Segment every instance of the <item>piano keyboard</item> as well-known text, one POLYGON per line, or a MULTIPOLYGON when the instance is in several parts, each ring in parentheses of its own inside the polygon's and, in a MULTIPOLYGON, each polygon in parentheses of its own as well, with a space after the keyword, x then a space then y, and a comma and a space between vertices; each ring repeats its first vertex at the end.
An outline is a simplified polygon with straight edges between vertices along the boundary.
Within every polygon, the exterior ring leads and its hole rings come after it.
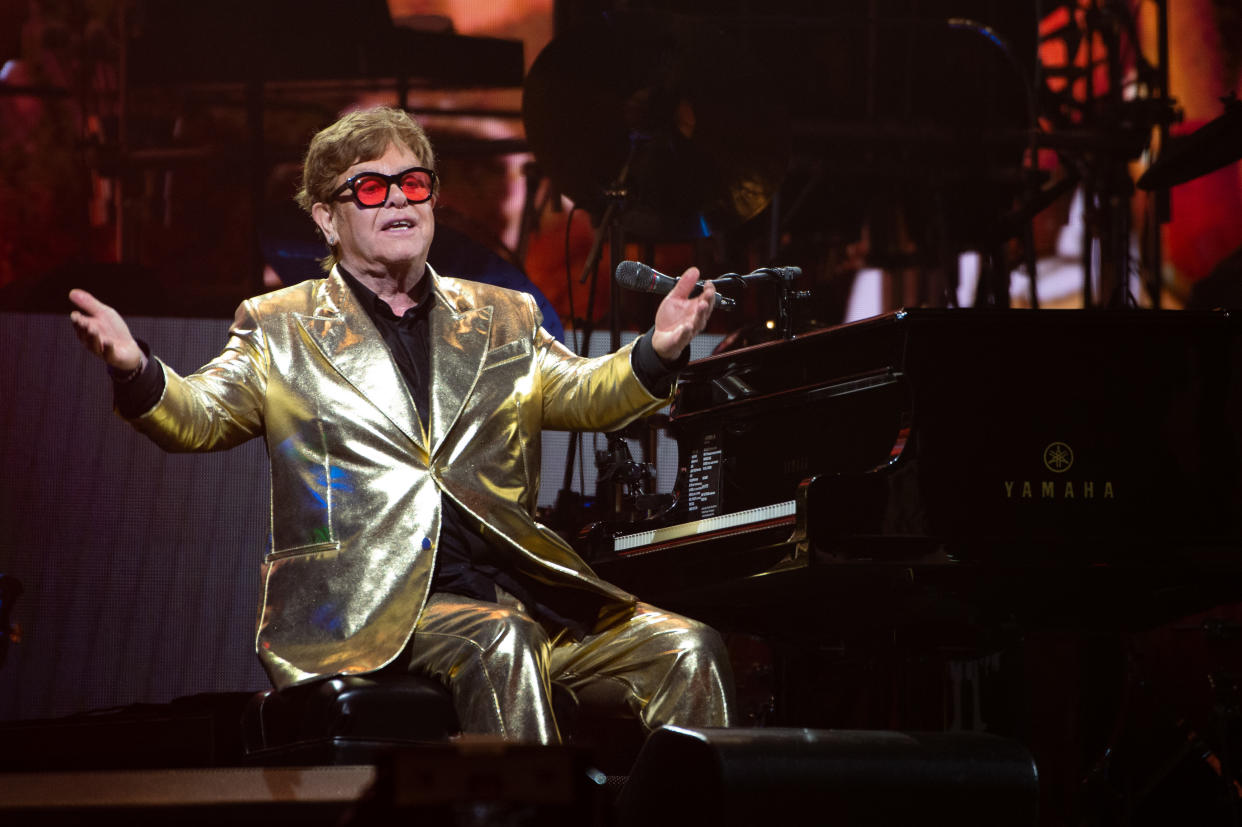
POLYGON ((630 556, 700 542, 715 537, 740 535, 786 525, 793 527, 796 522, 796 500, 790 500, 770 505, 625 535, 614 537, 613 551, 620 556, 630 556))

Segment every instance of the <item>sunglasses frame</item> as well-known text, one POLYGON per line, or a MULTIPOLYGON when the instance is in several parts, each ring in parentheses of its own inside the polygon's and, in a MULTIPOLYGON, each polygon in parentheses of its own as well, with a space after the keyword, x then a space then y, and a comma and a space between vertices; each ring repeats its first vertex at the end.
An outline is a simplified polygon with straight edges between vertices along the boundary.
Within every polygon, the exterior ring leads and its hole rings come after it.
POLYGON ((372 171, 363 171, 355 174, 348 179, 330 195, 332 200, 342 200, 346 198, 353 201, 359 209, 368 209, 379 208, 387 202, 393 184, 399 185, 400 179, 412 172, 422 172, 428 175, 431 185, 429 194, 425 199, 415 200, 407 198, 411 204, 417 204, 424 203, 434 198, 438 188, 438 177, 434 171, 421 166, 415 166, 391 175, 372 171), (362 203, 355 188, 355 184, 359 178, 372 177, 385 180, 387 185, 383 199, 378 203, 369 205, 362 203), (350 195, 344 196, 347 189, 352 191, 350 195))

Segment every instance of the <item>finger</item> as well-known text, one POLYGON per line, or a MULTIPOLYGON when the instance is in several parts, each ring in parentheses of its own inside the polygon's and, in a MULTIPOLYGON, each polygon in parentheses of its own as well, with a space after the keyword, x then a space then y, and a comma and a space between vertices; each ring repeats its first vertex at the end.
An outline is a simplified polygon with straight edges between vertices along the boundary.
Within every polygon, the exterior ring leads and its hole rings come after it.
POLYGON ((700 272, 697 267, 690 267, 681 276, 669 295, 681 299, 689 297, 699 279, 700 272))
POLYGON ((80 341, 91 351, 97 355, 101 355, 108 345, 97 321, 74 310, 70 316, 75 334, 80 341))
POLYGON ((93 315, 97 314, 103 309, 107 307, 90 293, 81 289, 75 288, 70 291, 68 295, 70 301, 82 310, 89 314, 93 315))
POLYGON ((79 333, 98 337, 100 333, 98 321, 92 317, 77 311, 72 312, 70 318, 75 330, 79 333))
POLYGON ((89 319, 76 311, 74 311, 70 317, 73 328, 76 334, 81 338, 92 335, 92 326, 89 319))
POLYGON ((709 309, 714 306, 715 297, 717 292, 714 283, 709 280, 702 283, 703 285, 701 294, 698 298, 703 299, 702 303, 706 305, 709 309))
POLYGON ((75 319, 73 325, 74 332, 78 339, 85 344, 89 335, 89 334, 85 327, 82 323, 75 319))
POLYGON ((94 318, 78 310, 75 310, 70 313, 70 319, 76 328, 86 329, 91 327, 97 323, 94 318))
POLYGON ((79 339, 86 348, 95 355, 101 355, 103 351, 103 346, 98 337, 87 329, 75 327, 74 329, 79 339))
POLYGON ((708 281, 705 285, 703 292, 691 299, 692 304, 687 307, 688 313, 687 318, 697 332, 701 332, 715 307, 717 294, 708 281))

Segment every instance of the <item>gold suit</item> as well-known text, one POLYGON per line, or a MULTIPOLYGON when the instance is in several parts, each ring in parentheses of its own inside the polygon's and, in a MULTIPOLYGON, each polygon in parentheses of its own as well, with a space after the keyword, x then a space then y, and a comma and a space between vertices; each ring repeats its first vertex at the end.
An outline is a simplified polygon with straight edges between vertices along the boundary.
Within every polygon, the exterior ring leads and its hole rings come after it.
MULTIPOLYGON (((511 551, 516 568, 537 582, 596 594, 603 608, 593 630, 599 634, 637 613, 635 597, 599 579, 562 539, 532 519, 539 488, 541 429, 612 430, 667 403, 647 390, 630 369, 630 344, 611 355, 588 359, 574 355, 543 331, 534 300, 524 293, 437 275, 427 268, 435 301, 430 313, 431 387, 427 434, 409 392, 378 331, 338 272, 249 300, 239 306, 226 348, 203 368, 183 378, 164 365, 165 391, 153 409, 133 420, 134 426, 168 451, 219 451, 263 434, 270 458, 272 503, 270 550, 264 561, 255 650, 278 689, 333 674, 373 672, 394 661, 411 639, 427 604, 439 537, 442 493, 461 505, 492 544, 511 551)), ((726 724, 728 675, 713 677, 712 720, 685 723, 726 724)), ((630 706, 647 705, 640 686, 630 706)), ((663 687, 672 697, 689 687, 663 687)), ((670 722, 660 713, 648 725, 670 722)))

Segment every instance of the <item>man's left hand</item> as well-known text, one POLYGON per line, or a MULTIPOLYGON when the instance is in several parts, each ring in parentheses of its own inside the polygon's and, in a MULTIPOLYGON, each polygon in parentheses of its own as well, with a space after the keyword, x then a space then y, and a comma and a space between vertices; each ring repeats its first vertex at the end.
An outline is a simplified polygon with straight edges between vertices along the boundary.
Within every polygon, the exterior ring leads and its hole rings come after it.
POLYGON ((712 311, 715 299, 715 287, 711 282, 705 282, 701 293, 695 296, 690 295, 699 279, 699 269, 690 266, 680 277, 676 286, 662 300, 656 313, 652 344, 657 354, 667 363, 675 362, 694 337, 703 330, 712 311))

